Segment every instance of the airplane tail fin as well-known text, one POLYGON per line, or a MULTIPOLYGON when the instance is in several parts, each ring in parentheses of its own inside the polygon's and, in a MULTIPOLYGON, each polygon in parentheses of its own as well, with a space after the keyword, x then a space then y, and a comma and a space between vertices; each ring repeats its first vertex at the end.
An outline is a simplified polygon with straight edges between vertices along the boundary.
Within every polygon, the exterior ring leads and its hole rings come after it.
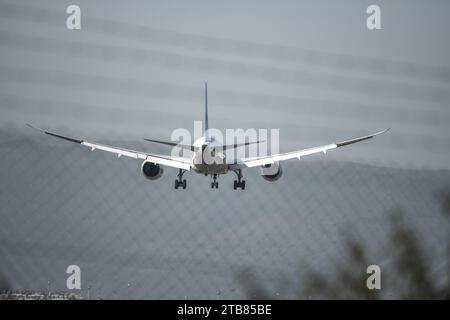
POLYGON ((207 130, 209 129, 208 118, 208 104, 207 87, 207 82, 205 82, 205 107, 204 130, 205 138, 207 134, 207 130))

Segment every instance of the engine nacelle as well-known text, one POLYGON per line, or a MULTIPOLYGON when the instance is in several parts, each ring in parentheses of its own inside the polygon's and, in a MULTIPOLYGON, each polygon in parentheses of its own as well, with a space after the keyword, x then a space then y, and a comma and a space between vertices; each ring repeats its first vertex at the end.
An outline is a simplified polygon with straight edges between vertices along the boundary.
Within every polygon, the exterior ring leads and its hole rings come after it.
POLYGON ((268 164, 261 167, 261 176, 266 180, 271 182, 276 181, 282 176, 282 169, 280 164, 278 163, 274 163, 272 164, 268 164))
POLYGON ((158 179, 162 176, 163 172, 163 168, 158 164, 153 163, 148 161, 144 161, 141 166, 141 171, 144 176, 145 177, 150 180, 154 180, 158 179))

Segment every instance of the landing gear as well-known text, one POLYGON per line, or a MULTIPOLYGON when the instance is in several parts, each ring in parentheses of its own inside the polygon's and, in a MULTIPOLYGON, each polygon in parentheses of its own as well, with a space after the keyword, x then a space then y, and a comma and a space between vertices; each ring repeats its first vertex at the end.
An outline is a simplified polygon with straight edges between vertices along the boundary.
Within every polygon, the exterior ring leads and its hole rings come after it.
POLYGON ((216 181, 217 179, 217 174, 213 174, 213 181, 211 183, 211 188, 215 188, 218 189, 218 182, 216 181))
POLYGON ((237 188, 241 188, 241 190, 244 190, 245 188, 245 180, 241 180, 243 176, 242 175, 241 169, 240 169, 233 171, 236 173, 238 180, 234 180, 234 184, 233 187, 235 191, 237 188))
POLYGON ((176 179, 174 184, 174 188, 177 189, 180 187, 183 187, 181 188, 186 189, 187 185, 187 181, 182 179, 183 178, 183 174, 187 171, 179 168, 178 179, 176 179))
POLYGON ((185 179, 181 181, 177 180, 175 180, 174 188, 177 189, 180 187, 183 187, 181 188, 186 189, 187 185, 187 181, 185 179))
POLYGON ((234 180, 234 184, 233 187, 235 191, 237 188, 241 188, 243 191, 245 188, 245 180, 241 181, 241 182, 234 180))

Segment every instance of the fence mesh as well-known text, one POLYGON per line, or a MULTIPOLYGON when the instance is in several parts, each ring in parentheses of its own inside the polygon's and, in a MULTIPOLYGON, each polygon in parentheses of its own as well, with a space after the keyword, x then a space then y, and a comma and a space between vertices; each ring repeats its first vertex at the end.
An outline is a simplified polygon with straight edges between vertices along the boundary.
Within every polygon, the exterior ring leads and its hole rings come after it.
POLYGON ((68 37, 63 23, 64 11, 51 1, 36 3, 0 1, 0 46, 3 54, 0 63, 0 157, 0 290, 66 291, 67 266, 80 265, 82 290, 73 290, 84 298, 119 299, 352 298, 449 298, 450 239, 449 202, 450 197, 449 146, 449 67, 374 58, 167 30, 128 21, 118 21, 86 13, 82 32, 68 37), (149 181, 141 175, 139 162, 52 139, 25 127, 27 121, 78 136, 97 134, 101 142, 155 153, 170 154, 170 149, 140 141, 145 133, 150 139, 170 135, 170 131, 200 117, 203 95, 200 84, 207 75, 216 80, 210 95, 210 121, 219 127, 280 127, 283 151, 330 142, 337 137, 350 138, 373 128, 393 127, 390 133, 358 147, 346 147, 323 155, 282 163, 284 175, 274 184, 261 179, 258 169, 245 170, 246 190, 233 190, 234 175, 219 176, 219 189, 210 189, 210 178, 187 172, 188 189, 173 190, 177 171, 167 167, 159 181, 149 181), (382 291, 368 291, 366 287, 366 267, 372 263, 382 267, 382 291))

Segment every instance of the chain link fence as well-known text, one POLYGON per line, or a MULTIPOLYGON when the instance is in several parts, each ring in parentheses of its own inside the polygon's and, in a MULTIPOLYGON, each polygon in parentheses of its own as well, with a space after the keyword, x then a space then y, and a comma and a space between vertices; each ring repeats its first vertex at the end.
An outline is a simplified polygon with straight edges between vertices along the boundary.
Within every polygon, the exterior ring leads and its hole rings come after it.
POLYGON ((348 54, 269 43, 169 30, 133 20, 98 17, 95 8, 82 1, 83 28, 69 36, 64 24, 64 11, 53 1, 34 3, 1 0, 0 5, 0 157, 0 291, 69 292, 85 299, 111 299, 368 298, 447 298, 449 293, 450 224, 448 210, 450 175, 448 164, 450 143, 449 136, 450 69, 446 66, 348 54), (188 189, 173 190, 177 171, 167 167, 159 181, 149 181, 142 176, 139 161, 87 149, 40 134, 24 126, 28 122, 75 136, 91 136, 113 145, 168 155, 171 149, 138 141, 145 137, 167 139, 172 129, 188 125, 202 116, 202 82, 212 78, 214 85, 210 87, 210 125, 220 128, 280 128, 282 152, 327 143, 390 127, 394 129, 372 141, 304 159, 283 162, 283 177, 273 184, 260 178, 258 168, 245 170, 246 190, 233 190, 234 174, 219 177, 219 189, 211 190, 209 177, 187 172, 188 189), (366 286, 366 267, 372 264, 382 267, 382 290, 369 291, 366 286), (66 286, 68 265, 81 267, 81 290, 69 290, 66 286))

